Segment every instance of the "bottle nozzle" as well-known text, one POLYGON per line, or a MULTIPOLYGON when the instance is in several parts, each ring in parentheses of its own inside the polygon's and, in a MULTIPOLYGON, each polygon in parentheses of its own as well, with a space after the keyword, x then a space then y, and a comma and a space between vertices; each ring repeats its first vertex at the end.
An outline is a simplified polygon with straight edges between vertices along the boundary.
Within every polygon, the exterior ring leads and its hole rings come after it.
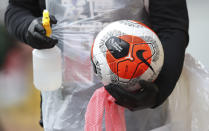
POLYGON ((45 27, 46 32, 46 36, 50 37, 50 36, 52 32, 51 28, 50 23, 49 11, 48 10, 44 10, 43 13, 42 22, 44 29, 45 27))

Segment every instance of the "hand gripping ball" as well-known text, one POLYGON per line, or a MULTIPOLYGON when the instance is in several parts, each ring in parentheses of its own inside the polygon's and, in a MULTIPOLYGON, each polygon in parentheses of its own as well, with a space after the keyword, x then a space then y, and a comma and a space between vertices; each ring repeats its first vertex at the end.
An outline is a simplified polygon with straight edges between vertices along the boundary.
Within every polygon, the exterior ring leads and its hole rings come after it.
POLYGON ((91 58, 95 73, 100 78, 104 85, 111 84, 109 83, 118 84, 128 87, 127 85, 134 85, 138 80, 154 81, 157 77, 162 67, 164 59, 164 55, 162 46, 160 41, 158 37, 150 28, 143 24, 139 22, 130 20, 120 20, 122 21, 117 21, 110 24, 105 27, 97 36, 92 46, 91 53, 91 58))

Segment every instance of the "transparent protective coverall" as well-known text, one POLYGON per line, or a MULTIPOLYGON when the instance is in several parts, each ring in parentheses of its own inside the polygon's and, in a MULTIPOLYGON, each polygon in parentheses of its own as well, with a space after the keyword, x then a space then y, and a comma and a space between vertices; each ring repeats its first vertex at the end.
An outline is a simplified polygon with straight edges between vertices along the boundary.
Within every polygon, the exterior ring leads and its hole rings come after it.
MULTIPOLYGON (((90 49, 96 35, 105 25, 111 22, 124 19, 129 20, 138 20, 148 25, 147 15, 143 0, 64 0, 60 1, 56 0, 46 0, 46 7, 52 15, 53 15, 57 18, 58 22, 53 28, 53 36, 59 40, 58 46, 61 48, 63 57, 63 88, 52 92, 42 92, 43 104, 42 103, 43 121, 45 131, 84 131, 84 117, 87 105, 91 96, 96 89, 103 86, 95 76, 90 61, 90 49)), ((148 109, 134 112, 126 111, 127 131, 146 131, 163 125, 165 119, 166 113, 161 106, 155 109, 148 109)))

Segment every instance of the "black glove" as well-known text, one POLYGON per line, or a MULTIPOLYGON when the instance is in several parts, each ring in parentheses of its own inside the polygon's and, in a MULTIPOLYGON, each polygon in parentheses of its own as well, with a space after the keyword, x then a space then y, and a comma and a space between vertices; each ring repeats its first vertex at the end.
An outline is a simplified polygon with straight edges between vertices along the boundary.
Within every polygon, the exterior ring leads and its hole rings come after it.
MULTIPOLYGON (((42 25, 42 17, 40 17, 35 19, 34 19, 29 26, 28 30, 26 34, 26 38, 27 44, 29 44, 32 48, 41 49, 45 49, 54 47, 58 42, 58 40, 56 39, 51 38, 46 36, 46 32, 43 26, 42 25)), ((50 23, 52 24, 56 24, 57 22, 56 18, 54 16, 50 16, 50 23)))
POLYGON ((140 81, 134 86, 139 86, 137 91, 131 92, 129 91, 123 87, 121 87, 118 85, 114 84, 110 84, 106 86, 105 87, 105 88, 109 93, 110 94, 116 99, 115 103, 122 106, 127 108, 132 111, 139 110, 147 108, 151 108, 151 107, 155 106, 156 102, 156 97, 158 93, 158 87, 153 83, 144 81, 140 81))

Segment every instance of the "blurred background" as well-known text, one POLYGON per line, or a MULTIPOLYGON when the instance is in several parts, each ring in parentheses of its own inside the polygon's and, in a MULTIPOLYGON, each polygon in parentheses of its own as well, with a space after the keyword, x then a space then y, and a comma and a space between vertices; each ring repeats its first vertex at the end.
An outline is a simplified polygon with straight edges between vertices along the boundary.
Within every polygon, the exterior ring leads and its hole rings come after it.
POLYGON ((187 49, 187 53, 189 53, 198 60, 201 61, 208 71, 209 67, 209 45, 206 38, 209 38, 209 0, 187 0, 188 10, 189 11, 190 25, 189 31, 190 39, 189 45, 187 49))
POLYGON ((8 35, 4 27, 3 23, 4 13, 6 9, 7 3, 8 5, 8 0, 0 0, 0 131, 42 131, 42 129, 39 125, 40 115, 40 92, 33 87, 32 80, 32 55, 31 57, 32 48, 26 45, 15 40, 8 35))
MULTIPOLYGON (((32 60, 31 53, 32 49, 28 46, 16 41, 7 34, 3 24, 4 13, 9 0, 1 0, 0 3, 0 131, 40 131, 43 129, 39 126, 38 122, 40 118, 40 92, 36 90, 33 86, 32 81, 32 60)), ((187 0, 190 19, 190 41, 189 45, 187 49, 187 53, 189 53, 202 63, 209 70, 209 58, 208 60, 209 52, 209 45, 206 38, 209 38, 209 0, 187 0)))

